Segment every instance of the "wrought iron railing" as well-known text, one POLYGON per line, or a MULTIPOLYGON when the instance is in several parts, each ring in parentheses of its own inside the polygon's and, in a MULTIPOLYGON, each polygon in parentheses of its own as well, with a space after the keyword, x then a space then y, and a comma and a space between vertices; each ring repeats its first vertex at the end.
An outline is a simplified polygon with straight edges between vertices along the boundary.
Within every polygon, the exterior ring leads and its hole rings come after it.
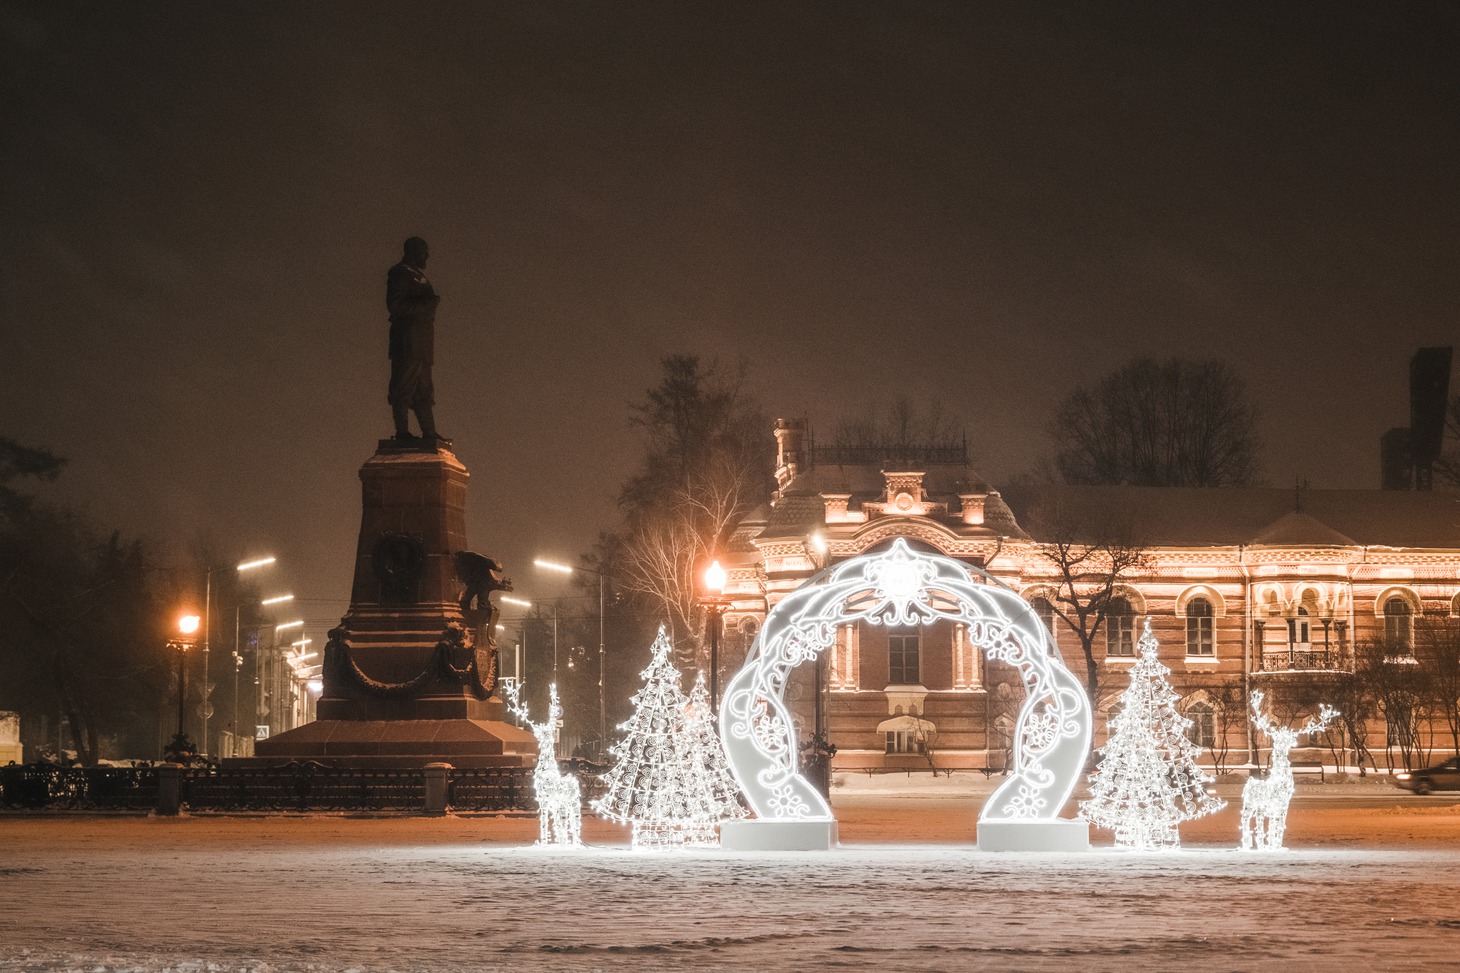
POLYGON ((265 768, 192 769, 183 779, 182 801, 190 810, 325 811, 421 811, 425 803, 425 785, 421 769, 387 770, 330 767, 310 760, 265 768))
POLYGON ((532 784, 532 770, 528 768, 461 768, 448 771, 446 807, 458 811, 484 811, 535 810, 536 806, 532 784))
POLYGON ((1351 660, 1347 653, 1334 650, 1294 650, 1288 651, 1262 652, 1259 661, 1259 670, 1266 672, 1295 671, 1345 671, 1351 667, 1351 660))
POLYGON ((158 804, 157 770, 153 767, 62 767, 51 763, 0 766, 0 804, 11 809, 151 810, 158 804))

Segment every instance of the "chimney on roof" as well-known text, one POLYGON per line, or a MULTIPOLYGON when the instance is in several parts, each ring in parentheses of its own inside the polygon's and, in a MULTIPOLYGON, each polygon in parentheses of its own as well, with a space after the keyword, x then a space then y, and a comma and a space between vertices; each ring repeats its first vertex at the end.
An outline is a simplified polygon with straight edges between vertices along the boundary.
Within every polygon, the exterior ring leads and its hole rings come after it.
POLYGON ((807 421, 804 417, 796 419, 777 419, 775 429, 778 451, 775 475, 778 490, 784 490, 793 478, 806 467, 806 453, 807 421))

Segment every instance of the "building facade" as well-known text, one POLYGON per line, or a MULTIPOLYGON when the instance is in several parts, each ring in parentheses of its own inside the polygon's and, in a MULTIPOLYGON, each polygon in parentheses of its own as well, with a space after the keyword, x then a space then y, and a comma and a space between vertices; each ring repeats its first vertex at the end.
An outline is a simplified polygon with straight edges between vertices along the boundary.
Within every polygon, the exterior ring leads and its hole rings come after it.
MULTIPOLYGON (((1092 641, 1098 746, 1148 619, 1197 742, 1233 763, 1261 757, 1263 740, 1252 738, 1246 718, 1247 694, 1264 688, 1279 720, 1296 720, 1343 693, 1360 647, 1385 639, 1396 664, 1406 662, 1418 622, 1460 616, 1460 498, 1452 494, 1379 491, 1043 487, 1002 495, 975 475, 962 448, 818 449, 809 442, 804 420, 778 421, 776 490, 771 503, 743 520, 729 542, 722 680, 738 666, 770 608, 829 564, 883 548, 897 538, 978 567, 1025 597, 1050 628, 1052 642, 1077 677, 1088 679, 1084 641, 1058 615, 1070 613, 1070 587, 1062 584, 1060 543, 1093 544, 1095 536, 1122 531, 1137 558, 1101 600, 1102 621, 1092 641)), ((962 626, 945 623, 901 629, 862 624, 845 626, 817 664, 798 669, 786 693, 801 723, 802 740, 819 728, 837 748, 836 767, 1000 767, 1024 692, 1016 673, 986 659, 962 626)), ((1394 732, 1380 713, 1364 730, 1381 766, 1394 732)), ((1449 729, 1428 724, 1422 750, 1451 749, 1449 729)))

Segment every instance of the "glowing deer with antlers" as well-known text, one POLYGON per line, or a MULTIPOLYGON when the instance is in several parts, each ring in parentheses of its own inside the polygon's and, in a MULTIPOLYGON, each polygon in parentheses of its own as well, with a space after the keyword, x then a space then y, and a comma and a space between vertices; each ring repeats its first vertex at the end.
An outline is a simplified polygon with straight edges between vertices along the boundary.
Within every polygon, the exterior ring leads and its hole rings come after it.
POLYGON ((1322 731, 1339 713, 1326 703, 1321 706, 1318 719, 1310 721, 1301 728, 1276 727, 1261 709, 1265 693, 1259 690, 1250 695, 1253 725, 1271 739, 1271 764, 1266 778, 1249 778, 1244 785, 1241 821, 1241 850, 1272 851, 1282 850, 1288 807, 1294 792, 1294 783, 1289 754, 1301 736, 1322 731))
POLYGON ((506 687, 508 709, 521 719, 534 736, 538 745, 538 758, 534 774, 534 787, 539 810, 540 834, 538 845, 581 846, 581 796, 579 782, 575 777, 563 774, 558 767, 555 749, 556 724, 562 713, 555 684, 550 686, 549 717, 544 723, 537 723, 531 720, 525 707, 519 703, 519 685, 512 683, 506 687))

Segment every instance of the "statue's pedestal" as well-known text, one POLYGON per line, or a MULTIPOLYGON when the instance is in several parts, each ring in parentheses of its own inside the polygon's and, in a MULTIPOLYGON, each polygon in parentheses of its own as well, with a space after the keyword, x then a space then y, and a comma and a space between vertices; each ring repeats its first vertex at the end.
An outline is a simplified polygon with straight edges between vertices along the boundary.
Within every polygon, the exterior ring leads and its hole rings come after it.
POLYGON ((1028 819, 980 820, 977 825, 977 843, 980 851, 999 852, 1086 852, 1090 850, 1089 822, 1077 819, 1054 818, 1050 819, 1028 819))
POLYGON ((317 704, 317 721, 256 743, 254 758, 228 762, 237 765, 275 764, 295 760, 377 767, 408 767, 443 760, 459 767, 522 766, 535 762, 536 744, 531 734, 508 723, 503 702, 490 692, 495 684, 495 660, 488 646, 474 644, 459 607, 455 554, 466 549, 465 504, 469 474, 452 452, 440 443, 384 441, 361 469, 362 509, 350 608, 325 649, 322 695, 317 704))
POLYGON ((747 819, 722 822, 720 826, 721 848, 733 851, 826 851, 838 847, 838 823, 833 819, 799 820, 747 819))

